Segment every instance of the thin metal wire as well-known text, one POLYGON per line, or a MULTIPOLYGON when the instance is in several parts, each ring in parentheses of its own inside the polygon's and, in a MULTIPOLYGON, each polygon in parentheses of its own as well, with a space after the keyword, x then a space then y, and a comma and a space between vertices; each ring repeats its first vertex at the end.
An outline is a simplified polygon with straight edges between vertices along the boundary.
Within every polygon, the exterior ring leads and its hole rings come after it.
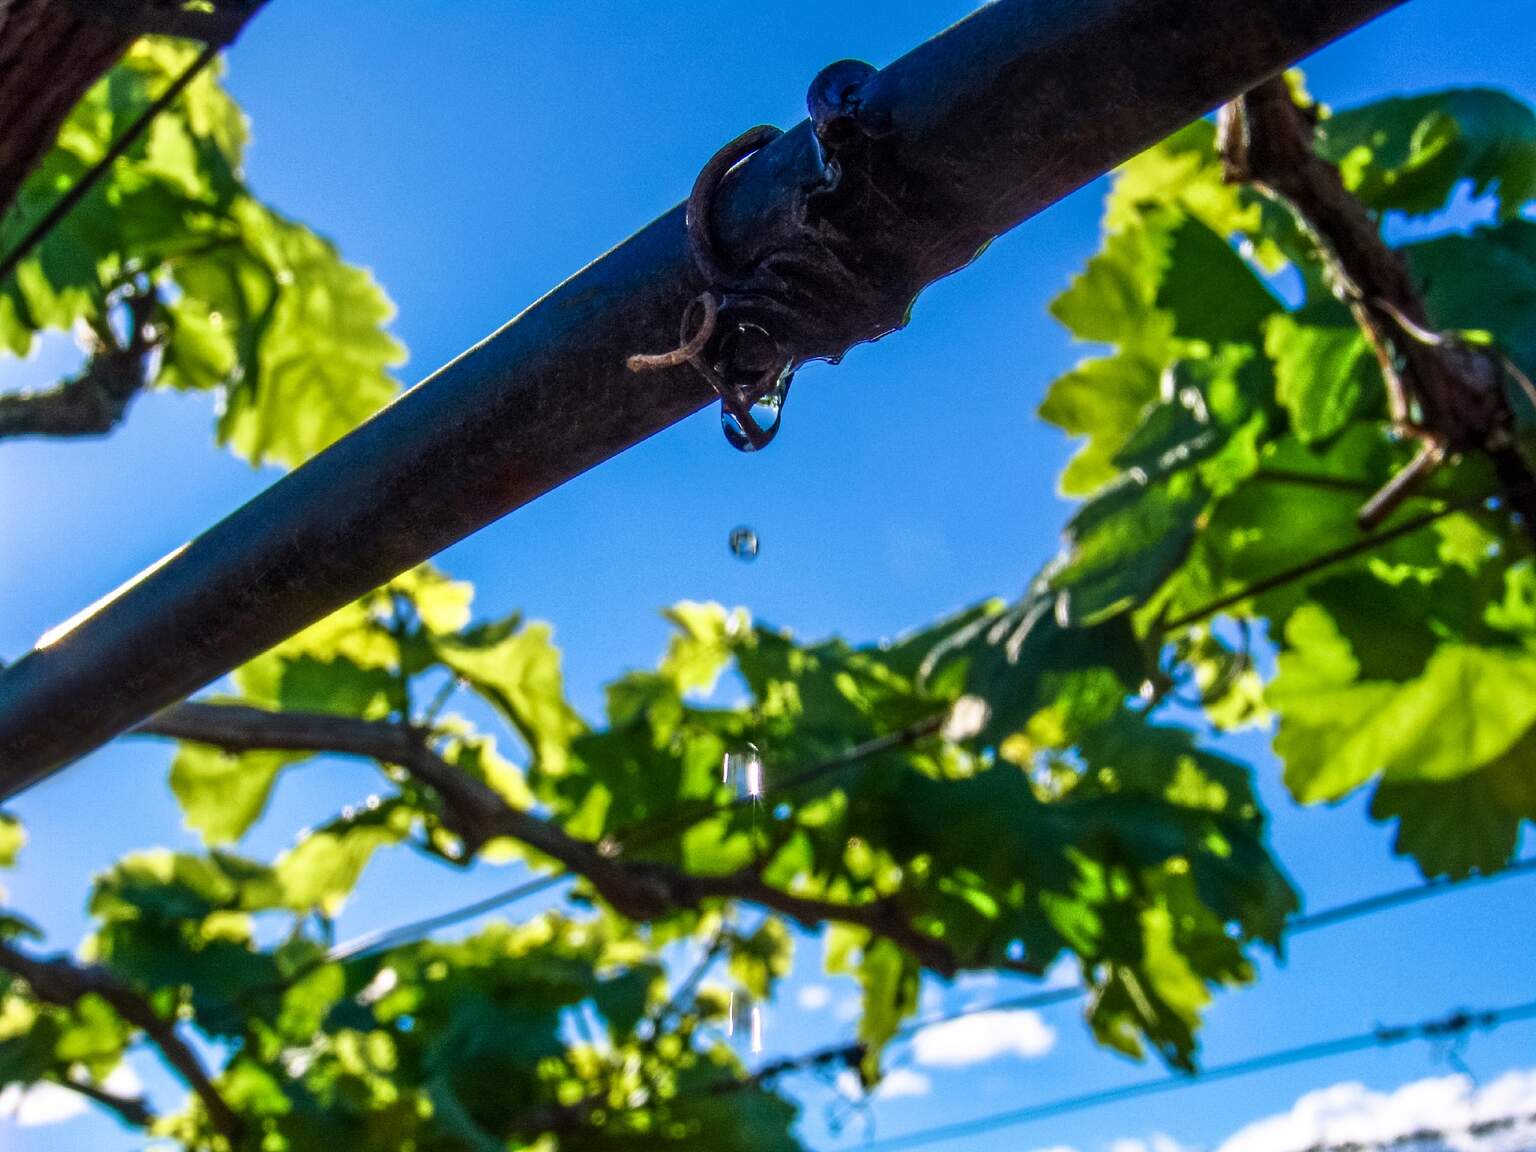
POLYGON ((1088 1111, 1114 1103, 1156 1095, 1376 1048, 1394 1047, 1414 1041, 1435 1041, 1476 1031, 1490 1031, 1512 1023, 1536 1020, 1536 999, 1502 1008, 1474 1013, 1459 1011, 1440 1019, 1423 1021, 1403 1027, 1381 1028, 1331 1040, 1299 1046, 1208 1068, 1197 1074, 1170 1074, 1156 1079, 1059 1098, 1034 1105, 950 1124, 940 1125, 860 1145, 860 1152, 893 1152, 981 1134, 1072 1113, 1088 1111))
MULTIPOLYGON (((1512 879, 1536 873, 1536 856, 1514 862, 1498 872, 1455 880, 1436 880, 1384 892, 1305 915, 1291 916, 1284 929, 1287 937, 1308 933, 1497 881, 1512 879)), ((1046 1008, 1081 1000, 1089 991, 1079 984, 1062 988, 1046 989, 925 1017, 905 1023, 894 1033, 895 1039, 910 1036, 926 1028, 983 1013, 1046 1008)), ((855 1043, 822 1047, 798 1056, 782 1058, 758 1070, 753 1079, 758 1082, 799 1070, 858 1059, 864 1049, 855 1043)))

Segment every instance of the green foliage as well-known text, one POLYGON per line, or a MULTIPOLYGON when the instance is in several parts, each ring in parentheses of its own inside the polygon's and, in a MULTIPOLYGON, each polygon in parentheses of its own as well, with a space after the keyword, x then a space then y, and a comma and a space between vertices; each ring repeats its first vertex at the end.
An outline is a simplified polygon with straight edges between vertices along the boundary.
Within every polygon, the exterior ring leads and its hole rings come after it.
MULTIPOLYGON (((1048 389, 1040 415, 1083 441, 1060 486, 1080 499, 1060 549, 1014 604, 984 602, 885 645, 803 640, 715 604, 680 603, 665 613, 675 632, 658 664, 612 681, 601 717, 584 718, 568 703, 552 629, 516 616, 474 621, 471 589, 428 567, 405 574, 238 669, 229 703, 380 738, 328 750, 377 762, 379 787, 266 861, 236 854, 290 770, 316 759, 314 744, 240 751, 182 744, 169 783, 206 852, 134 854, 95 881, 85 953, 167 1019, 187 1020, 218 1057, 217 1090, 246 1126, 242 1147, 279 1150, 656 1149, 792 1152, 797 1107, 745 1069, 726 1035, 734 1003, 771 1001, 809 933, 824 933, 826 970, 854 978, 862 993, 860 1076, 873 1086, 927 979, 975 969, 1039 975, 1067 956, 1088 988, 1087 1026, 1105 1046, 1193 1069, 1202 1015, 1218 990, 1254 980, 1256 951, 1277 948, 1297 898, 1269 848, 1249 769, 1212 749, 1209 733, 1272 720, 1287 785, 1303 803, 1329 803, 1370 787, 1370 809, 1430 876, 1501 867, 1536 810, 1536 563, 1480 460, 1449 462, 1369 538, 1357 511, 1413 454, 1386 425, 1380 369, 1294 219, 1222 177, 1212 124, 1199 122, 1124 167, 1106 204, 1104 247, 1052 306, 1076 338, 1102 347, 1048 389), (571 906, 445 942, 390 935, 370 947, 332 949, 332 923, 377 856, 405 847, 451 870, 518 861, 519 875, 569 873, 571 906), (724 764, 760 756, 767 794, 743 799, 724 764), (1288 263, 1301 298, 1272 286, 1288 263), (742 689, 738 705, 718 702, 722 681, 742 689)), ((244 121, 208 79, 124 162, 69 227, 0 289, 0 345, 23 352, 40 329, 105 323, 126 292, 156 294, 160 386, 223 391, 219 435, 251 460, 300 461, 391 395, 387 301, 327 244, 253 200, 239 172, 244 121)), ((1494 92, 1460 92, 1399 100, 1324 118, 1318 142, 1371 210, 1433 214, 1464 179, 1500 199, 1500 225, 1415 242, 1406 252, 1435 324, 1494 337, 1517 363, 1536 362, 1536 227, 1517 215, 1536 188, 1530 112, 1494 92)), ((16 980, 0 990, 0 1085, 108 1075, 136 1036, 108 1005, 92 995, 61 1007, 16 980)), ((84 102, 26 195, 33 212, 90 161, 185 54, 147 44, 84 102)), ((155 1132, 188 1148, 234 1152, 197 1099, 155 1132)), ((0 815, 0 866, 13 862, 22 830, 0 815)), ((0 940, 29 935, 25 920, 1 915, 0 940)))
MULTIPOLYGON (((394 309, 368 272, 343 262, 333 245, 255 199, 244 178, 245 117, 211 75, 203 74, 0 288, 0 350, 25 356, 41 331, 87 332, 86 352, 100 355, 123 341, 112 325, 129 299, 145 304, 158 370, 152 386, 219 393, 218 438, 251 463, 297 464, 355 426, 392 398, 398 387, 387 371, 403 360, 403 348, 383 330, 394 309)), ((30 177, 0 228, 0 249, 7 249, 96 161, 151 100, 191 61, 195 47, 151 40, 138 42, 119 66, 88 93, 63 126, 57 146, 30 177)))
POLYGON ((1324 118, 1318 133, 1319 152, 1339 166, 1351 191, 1368 207, 1378 211, 1400 210, 1415 215, 1431 215, 1442 208, 1462 181, 1469 181, 1473 196, 1495 195, 1501 219, 1514 219, 1526 203, 1536 197, 1536 113, 1504 92, 1490 89, 1464 89, 1387 100, 1324 118))
MULTIPOLYGON (((1445 235, 1408 246, 1405 251, 1434 322, 1448 329, 1483 332, 1495 337, 1501 350, 1517 362, 1528 375, 1536 372, 1536 222, 1516 218, 1495 227, 1480 227, 1467 234, 1445 235)), ((1522 411, 1527 423, 1536 419, 1536 412, 1529 407, 1529 397, 1515 396, 1528 404, 1522 411)))
MULTIPOLYGON (((1278 672, 1264 694, 1289 788, 1304 803, 1332 802, 1374 782, 1373 816, 1398 822, 1397 846, 1432 876, 1495 869, 1508 859, 1532 807, 1529 787, 1536 618, 1525 609, 1530 547, 1523 529, 1477 500, 1498 493, 1485 462, 1466 458, 1444 468, 1370 541, 1356 523, 1359 507, 1406 463, 1409 450, 1386 429, 1382 376, 1364 337, 1328 293, 1325 269, 1286 211, 1224 182, 1210 126, 1198 125, 1131 162, 1118 174, 1106 214, 1105 247, 1053 309, 1078 337, 1114 345, 1112 356, 1088 361, 1052 386, 1041 415, 1089 442, 1062 478, 1065 491, 1089 496, 1069 527, 1066 547, 1009 617, 1080 625, 1075 650, 1087 652, 1108 624, 1134 622, 1134 642, 1163 657, 1145 689, 1155 708, 1189 682, 1206 689, 1198 703, 1218 728, 1259 714, 1252 660, 1215 642, 1210 617, 1259 631, 1279 646, 1278 672), (1270 272, 1292 260, 1305 295, 1285 310, 1258 307, 1270 272), (1193 365, 1224 386, 1200 404, 1173 405, 1193 365), (1216 231, 1223 252, 1166 238, 1216 231)), ((1536 115, 1501 93, 1474 90, 1396 99, 1322 118, 1317 143, 1369 209, 1434 215, 1463 183, 1497 200, 1501 224, 1414 242, 1405 251, 1436 326, 1489 336, 1520 366, 1536 365, 1536 228, 1518 215, 1536 194, 1536 115)), ((978 660, 969 686, 990 699, 998 682, 987 660, 978 660)), ((1023 654, 1028 643, 996 626, 995 638, 1023 654)))
POLYGON ((26 831, 17 819, 5 813, 0 813, 0 867, 7 868, 14 867, 18 856, 26 841, 26 831))

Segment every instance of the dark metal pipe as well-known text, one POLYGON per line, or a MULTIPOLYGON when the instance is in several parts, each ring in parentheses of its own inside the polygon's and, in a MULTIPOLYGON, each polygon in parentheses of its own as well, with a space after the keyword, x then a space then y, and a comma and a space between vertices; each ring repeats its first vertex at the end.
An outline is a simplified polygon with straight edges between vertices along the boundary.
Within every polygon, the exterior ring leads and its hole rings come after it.
POLYGON ((765 334, 791 363, 837 358, 852 345, 899 327, 921 288, 967 264, 986 243, 1143 148, 1403 0, 998 0, 872 77, 844 64, 812 86, 819 130, 804 122, 735 170, 715 198, 712 235, 738 281, 709 286, 689 250, 682 208, 669 213, 599 260, 366 423, 0 674, 0 797, 12 795, 380 583, 704 406, 714 397, 701 374, 686 365, 636 376, 626 359, 677 347, 680 318, 700 292, 713 286, 722 302, 721 331, 707 356, 727 360, 732 334, 765 334))

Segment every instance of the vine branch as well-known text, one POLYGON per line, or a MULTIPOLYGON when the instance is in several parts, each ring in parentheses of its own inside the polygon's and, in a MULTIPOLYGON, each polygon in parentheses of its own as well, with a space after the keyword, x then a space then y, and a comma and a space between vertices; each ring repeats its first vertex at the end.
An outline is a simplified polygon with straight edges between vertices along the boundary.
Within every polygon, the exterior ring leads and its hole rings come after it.
POLYGON ((1391 417, 1400 430, 1424 443, 1413 464, 1362 508, 1361 523, 1367 530, 1378 526, 1429 476, 1444 454, 1480 451, 1490 457, 1510 507, 1518 514, 1529 537, 1536 544, 1536 476, 1513 440, 1514 415, 1503 386, 1505 363, 1495 352, 1437 335, 1405 262, 1384 241, 1374 219, 1345 186, 1337 168, 1318 155, 1313 146, 1314 120, 1309 110, 1298 106, 1284 77, 1275 77, 1222 108, 1218 144, 1228 181, 1248 184, 1290 212, 1316 243, 1334 293, 1350 310, 1380 364, 1387 387, 1391 417))
MULTIPOLYGON (((448 762, 432 748, 425 732, 388 723, 321 714, 271 712, 249 706, 186 702, 167 709, 136 729, 136 733, 196 742, 231 752, 296 751, 357 756, 399 766, 436 793, 443 805, 443 820, 471 851, 498 837, 516 839, 586 879, 611 906, 630 919, 648 921, 713 900, 737 900, 767 908, 809 927, 832 921, 861 927, 911 952, 924 966, 948 977, 967 966, 948 945, 917 928, 896 901, 885 899, 852 905, 792 894, 767 884, 753 868, 718 876, 696 876, 666 865, 608 856, 595 844, 575 838, 551 821, 512 806, 486 784, 448 762)), ((937 724, 926 722, 906 731, 906 743, 935 730, 937 724)), ((1039 974, 1027 961, 1008 961, 1004 966, 1027 975, 1039 974)))
MULTIPOLYGON (((5 941, 0 941, 0 967, 24 981, 39 1000, 63 1008, 72 1008, 84 998, 93 994, 108 1004, 122 1020, 143 1032, 201 1101, 213 1125, 233 1149, 239 1145, 243 1124, 220 1093, 196 1053, 178 1034, 174 1022, 162 1018, 142 995, 102 967, 80 964, 63 957, 45 959, 31 956, 5 941)), ((69 1084, 72 1088, 116 1108, 122 1116, 121 1098, 85 1090, 85 1085, 69 1084)))
POLYGON ((1422 529, 1452 513, 1477 508, 1486 502, 1484 497, 1469 497, 1404 521, 1395 526, 1261 579, 1163 622, 1162 627, 1169 632, 1203 621, 1251 598, 1283 587, 1334 565, 1371 551, 1422 529))
POLYGON ((148 1128, 159 1119, 145 1098, 121 1096, 95 1085, 66 1078, 60 1078, 51 1082, 62 1088, 71 1091, 116 1114, 119 1118, 132 1127, 148 1128))
POLYGON ((159 339, 152 325, 159 301, 152 291, 125 296, 130 328, 127 340, 120 342, 108 332, 98 333, 97 344, 82 372, 47 390, 0 395, 0 438, 33 436, 74 437, 106 435, 122 421, 132 400, 147 387, 151 352, 159 339))

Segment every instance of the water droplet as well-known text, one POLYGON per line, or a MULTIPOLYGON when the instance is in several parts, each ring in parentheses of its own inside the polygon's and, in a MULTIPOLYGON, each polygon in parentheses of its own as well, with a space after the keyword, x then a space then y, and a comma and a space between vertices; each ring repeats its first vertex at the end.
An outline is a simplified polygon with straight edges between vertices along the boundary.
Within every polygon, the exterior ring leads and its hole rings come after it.
POLYGON ((764 1016, 762 1008, 748 993, 732 990, 729 995, 726 1024, 726 1036, 734 1040, 744 1036, 751 1053, 756 1054, 763 1052, 764 1040, 764 1016))
POLYGON ((789 819, 793 811, 791 807, 788 803, 781 803, 775 807, 773 814, 775 819, 779 821, 784 821, 789 819))
POLYGON ((782 399, 771 393, 752 404, 748 416, 755 428, 747 431, 734 412, 727 410, 722 412, 722 427, 727 440, 737 450, 746 453, 754 452, 768 445, 777 434, 782 418, 782 399))
POLYGON ((740 799, 761 800, 765 790, 764 764, 755 746, 748 744, 743 749, 728 751, 722 761, 722 783, 733 787, 740 799))
POLYGON ((792 365, 783 362, 776 343, 761 329, 753 325, 738 326, 735 340, 724 344, 722 363, 716 367, 723 380, 742 394, 759 387, 765 374, 778 370, 773 385, 750 405, 747 415, 752 427, 746 427, 728 407, 722 409, 722 427, 729 443, 740 452, 752 452, 767 446, 777 435, 793 377, 792 365))
POLYGON ((759 551, 759 540, 755 531, 747 526, 739 526, 732 530, 729 536, 729 544, 730 550, 735 557, 744 562, 750 562, 756 559, 759 551))

